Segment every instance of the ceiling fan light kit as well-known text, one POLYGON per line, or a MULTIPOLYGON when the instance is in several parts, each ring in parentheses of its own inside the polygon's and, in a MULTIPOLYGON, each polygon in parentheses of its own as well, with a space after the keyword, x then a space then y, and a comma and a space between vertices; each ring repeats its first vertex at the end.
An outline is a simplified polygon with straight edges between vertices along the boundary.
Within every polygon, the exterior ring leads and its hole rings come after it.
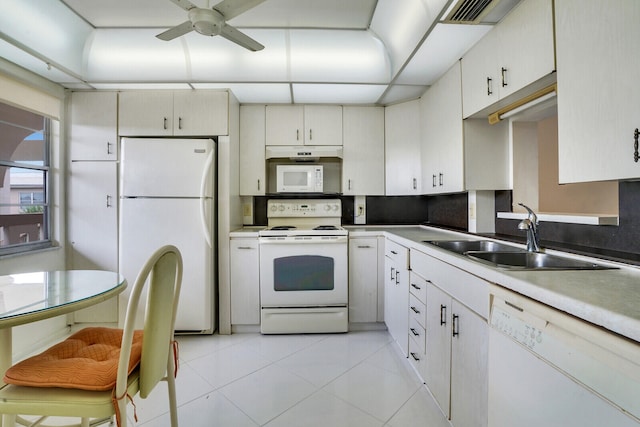
POLYGON ((170 0, 175 4, 188 12, 188 20, 177 26, 171 28, 164 32, 157 35, 156 37, 165 41, 169 41, 188 33, 194 30, 200 34, 207 36, 215 36, 220 35, 226 39, 235 43, 251 51, 257 51, 262 50, 264 46, 234 27, 227 24, 226 20, 231 19, 236 16, 263 2, 265 0, 225 0, 210 8, 199 8, 188 0, 170 0))

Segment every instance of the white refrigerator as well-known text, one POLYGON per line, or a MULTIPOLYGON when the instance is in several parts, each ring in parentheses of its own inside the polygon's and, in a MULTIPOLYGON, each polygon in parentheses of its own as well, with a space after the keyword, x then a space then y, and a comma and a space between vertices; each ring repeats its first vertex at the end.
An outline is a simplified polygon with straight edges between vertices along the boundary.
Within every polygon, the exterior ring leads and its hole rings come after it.
MULTIPOLYGON (((215 142, 210 139, 123 138, 121 145, 119 255, 119 271, 128 281, 131 288, 143 264, 158 247, 167 244, 175 245, 181 252, 184 264, 182 285, 175 327, 177 332, 194 333, 213 333, 216 327, 215 234, 215 142)), ((125 309, 129 294, 126 290, 121 296, 120 321, 124 319, 125 309)), ((140 305, 137 326, 141 327, 143 322, 144 303, 140 305)))

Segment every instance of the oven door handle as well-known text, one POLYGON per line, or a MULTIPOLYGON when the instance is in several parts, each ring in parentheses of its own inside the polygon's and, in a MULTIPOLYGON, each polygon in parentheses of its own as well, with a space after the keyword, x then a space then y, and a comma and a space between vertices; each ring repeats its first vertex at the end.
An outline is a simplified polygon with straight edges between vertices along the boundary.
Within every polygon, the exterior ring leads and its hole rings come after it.
POLYGON ((348 242, 348 236, 335 236, 319 238, 317 237, 310 238, 308 237, 301 236, 299 237, 287 237, 283 238, 267 237, 259 237, 259 245, 281 245, 286 244, 290 245, 297 244, 344 244, 348 242))

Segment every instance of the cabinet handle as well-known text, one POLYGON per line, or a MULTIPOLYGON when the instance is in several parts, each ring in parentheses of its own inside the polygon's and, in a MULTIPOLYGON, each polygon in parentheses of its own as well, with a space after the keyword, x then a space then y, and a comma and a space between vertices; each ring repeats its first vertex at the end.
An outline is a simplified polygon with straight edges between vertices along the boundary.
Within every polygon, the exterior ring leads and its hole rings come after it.
POLYGON ((432 176, 432 187, 436 188, 435 187, 437 186, 436 181, 436 176, 434 173, 432 176))
POLYGON ((492 87, 492 79, 489 77, 487 77, 487 95, 489 96, 493 94, 492 87))
POLYGON ((413 312, 417 314, 420 314, 420 311, 414 306, 412 306, 410 307, 413 312))
POLYGON ((311 142, 312 138, 312 129, 310 129, 309 132, 309 139, 311 142))
POLYGON ((178 127, 181 131, 182 129, 182 118, 180 117, 179 116, 178 125, 179 123, 178 127))
POLYGON ((348 179, 348 190, 351 190, 352 189, 351 184, 351 179, 348 179))
POLYGON ((417 285, 412 283, 411 285, 414 289, 421 290, 421 287, 417 285))
POLYGON ((239 246, 238 249, 241 250, 249 250, 253 249, 252 247, 244 246, 239 246))
POLYGON ((112 207, 112 197, 110 195, 106 195, 106 206, 107 208, 112 207))
POLYGON ((390 276, 390 280, 395 280, 395 276, 394 274, 395 268, 393 267, 391 267, 390 272, 391 273, 390 276))
POLYGON ((410 330, 414 336, 418 336, 420 335, 414 328, 410 328, 410 330))
POLYGON ((400 284, 399 283, 399 275, 400 271, 398 270, 396 270, 395 281, 396 285, 400 284))
POLYGON ((446 325, 446 306, 444 305, 440 305, 440 325, 446 325))
POLYGON ((452 335, 453 337, 457 337, 459 334, 459 315, 454 314, 452 317, 452 335))
POLYGON ((503 67, 501 69, 501 73, 502 87, 506 87, 508 85, 506 79, 506 77, 507 69, 503 67))
POLYGON ((163 126, 164 130, 167 130, 167 117, 164 117, 163 120, 163 126))
POLYGON ((416 354, 416 353, 411 352, 410 354, 415 361, 420 361, 420 359, 416 354))
POLYGON ((257 181, 257 190, 259 191, 261 187, 261 183, 259 178, 257 181))
POLYGON ((299 141, 299 129, 296 129, 296 140, 299 141))
POLYGON ((417 179, 415 178, 412 179, 412 184, 413 190, 416 190, 417 188, 417 179))
POLYGON ((392 250, 390 251, 393 255, 397 255, 398 253, 395 251, 392 250))
POLYGON ((439 186, 443 186, 443 173, 439 173, 439 186))
POLYGON ((111 150, 111 147, 113 144, 109 142, 107 142, 107 150, 106 154, 110 155, 113 154, 111 150))
POLYGON ((362 249, 369 249, 373 247, 369 245, 360 245, 358 246, 357 247, 357 248, 362 249))
POLYGON ((635 148, 634 155, 634 161, 637 163, 640 159, 639 146, 639 142, 640 132, 638 128, 636 128, 634 132, 634 150, 635 148))

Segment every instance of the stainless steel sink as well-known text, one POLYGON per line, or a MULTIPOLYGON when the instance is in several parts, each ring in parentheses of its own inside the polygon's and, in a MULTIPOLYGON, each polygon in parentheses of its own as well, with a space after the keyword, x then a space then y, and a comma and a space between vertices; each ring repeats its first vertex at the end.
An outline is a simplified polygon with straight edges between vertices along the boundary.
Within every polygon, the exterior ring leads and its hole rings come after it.
POLYGON ((532 270, 597 270, 614 268, 590 262, 542 253, 530 252, 480 252, 482 251, 475 252, 471 251, 466 253, 471 258, 499 267, 511 269, 532 270))
POLYGON ((450 251, 460 254, 464 254, 471 251, 478 252, 476 251, 489 252, 502 252, 506 251, 511 252, 523 252, 524 250, 517 247, 488 240, 447 240, 445 241, 423 241, 424 243, 428 243, 449 251, 450 251))

